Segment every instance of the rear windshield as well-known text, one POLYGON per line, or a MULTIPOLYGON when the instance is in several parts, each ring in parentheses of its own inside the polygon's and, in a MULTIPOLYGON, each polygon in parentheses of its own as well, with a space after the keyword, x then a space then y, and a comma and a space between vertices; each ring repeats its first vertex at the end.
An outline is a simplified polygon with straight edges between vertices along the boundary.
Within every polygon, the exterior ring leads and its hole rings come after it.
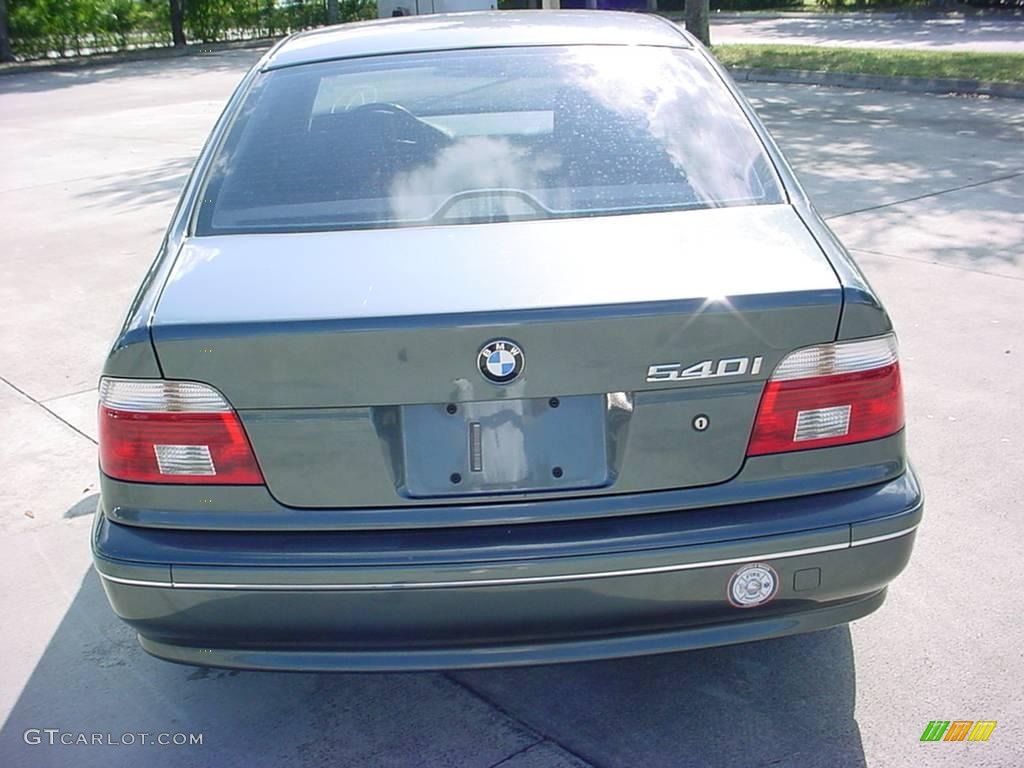
POLYGON ((305 231, 490 222, 775 203, 783 201, 780 188, 761 144, 735 100, 697 53, 681 49, 629 46, 572 46, 437 52, 352 59, 273 70, 261 75, 245 100, 211 166, 199 207, 196 234, 305 231))

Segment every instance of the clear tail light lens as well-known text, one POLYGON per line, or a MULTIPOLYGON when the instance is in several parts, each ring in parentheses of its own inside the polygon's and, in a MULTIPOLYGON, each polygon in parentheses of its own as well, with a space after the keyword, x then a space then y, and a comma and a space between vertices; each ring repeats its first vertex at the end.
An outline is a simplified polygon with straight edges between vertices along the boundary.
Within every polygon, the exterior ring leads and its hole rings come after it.
POLYGON ((816 448, 873 440, 898 432, 904 425, 903 399, 896 340, 892 334, 877 338, 813 346, 790 354, 778 365, 763 393, 747 454, 751 456, 816 448))
POLYGON ((99 390, 99 452, 101 469, 106 475, 119 480, 153 483, 262 485, 264 481, 239 417, 220 393, 212 387, 194 382, 118 379, 103 377, 99 390))

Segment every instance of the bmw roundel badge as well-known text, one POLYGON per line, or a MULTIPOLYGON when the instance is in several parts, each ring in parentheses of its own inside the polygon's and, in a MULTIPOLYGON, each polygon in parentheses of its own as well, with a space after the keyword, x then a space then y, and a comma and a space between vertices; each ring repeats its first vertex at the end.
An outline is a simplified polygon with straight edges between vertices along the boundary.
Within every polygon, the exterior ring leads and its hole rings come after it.
POLYGON ((507 339, 496 339, 485 345, 478 353, 478 368, 485 379, 497 384, 508 384, 519 378, 525 368, 525 359, 521 348, 513 342, 507 339))

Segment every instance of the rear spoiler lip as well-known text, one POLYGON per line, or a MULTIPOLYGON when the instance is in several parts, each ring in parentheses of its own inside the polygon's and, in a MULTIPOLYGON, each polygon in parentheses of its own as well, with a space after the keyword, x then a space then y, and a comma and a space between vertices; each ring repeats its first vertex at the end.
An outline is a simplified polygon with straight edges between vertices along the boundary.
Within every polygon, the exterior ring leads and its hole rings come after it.
POLYGON ((234 338, 265 334, 269 325, 284 332, 387 331, 408 326, 438 328, 501 325, 520 325, 555 321, 622 318, 673 314, 730 313, 771 309, 779 306, 792 307, 829 305, 837 302, 840 287, 833 288, 731 296, 728 305, 708 305, 705 297, 674 300, 573 306, 409 315, 395 315, 343 318, 312 318, 218 322, 205 322, 201 320, 190 322, 155 322, 151 328, 155 342, 163 342, 207 338, 212 335, 234 338))

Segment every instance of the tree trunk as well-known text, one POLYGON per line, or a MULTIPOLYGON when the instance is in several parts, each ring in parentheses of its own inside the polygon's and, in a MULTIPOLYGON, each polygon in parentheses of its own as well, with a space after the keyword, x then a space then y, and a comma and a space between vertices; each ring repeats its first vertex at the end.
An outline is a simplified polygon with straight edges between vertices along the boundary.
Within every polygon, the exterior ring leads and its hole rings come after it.
POLYGON ((696 37, 706 46, 710 46, 709 17, 709 0, 685 0, 685 25, 687 30, 696 37))
POLYGON ((13 54, 10 42, 8 29, 6 0, 0 0, 0 61, 13 61, 13 54))
POLYGON ((335 24, 339 23, 339 5, 338 0, 327 0, 327 24, 335 24))
POLYGON ((186 46, 186 40, 184 30, 184 6, 185 0, 169 0, 170 14, 170 20, 173 43, 176 48, 186 46))

